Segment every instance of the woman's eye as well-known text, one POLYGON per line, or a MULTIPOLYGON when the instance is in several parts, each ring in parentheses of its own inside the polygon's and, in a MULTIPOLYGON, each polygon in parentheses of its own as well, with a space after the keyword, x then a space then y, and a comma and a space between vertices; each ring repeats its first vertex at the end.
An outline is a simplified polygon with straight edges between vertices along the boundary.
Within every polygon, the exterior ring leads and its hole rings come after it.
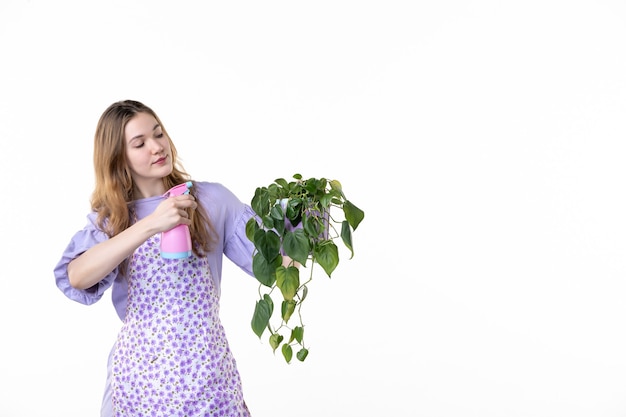
POLYGON ((142 141, 141 143, 137 143, 135 146, 135 148, 139 148, 143 147, 144 143, 142 141))
POLYGON ((155 137, 157 138, 161 138, 165 135, 162 133, 158 133, 160 134, 156 134, 155 137))

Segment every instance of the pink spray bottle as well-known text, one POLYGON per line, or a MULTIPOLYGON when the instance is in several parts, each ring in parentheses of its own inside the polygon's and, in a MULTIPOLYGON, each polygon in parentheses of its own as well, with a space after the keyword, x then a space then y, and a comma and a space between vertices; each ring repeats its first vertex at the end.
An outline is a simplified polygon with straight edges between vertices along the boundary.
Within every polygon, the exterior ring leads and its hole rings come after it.
MULTIPOLYGON (((181 224, 165 232, 162 232, 161 237, 160 248, 162 257, 168 259, 180 259, 189 257, 192 253, 192 246, 190 232, 188 225, 184 224, 181 224)), ((193 185, 191 181, 186 181, 188 182, 173 187, 164 194, 164 197, 176 196, 190 193, 189 192, 189 188, 193 185)))

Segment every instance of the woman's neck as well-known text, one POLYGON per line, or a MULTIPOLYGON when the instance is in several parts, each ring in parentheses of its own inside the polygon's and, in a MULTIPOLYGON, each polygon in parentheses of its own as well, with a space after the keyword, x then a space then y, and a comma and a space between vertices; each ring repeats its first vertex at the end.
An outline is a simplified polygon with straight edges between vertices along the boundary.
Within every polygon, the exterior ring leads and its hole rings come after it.
POLYGON ((162 181, 158 180, 160 181, 147 184, 135 184, 133 188, 133 199, 140 199, 158 196, 163 195, 166 191, 162 181))

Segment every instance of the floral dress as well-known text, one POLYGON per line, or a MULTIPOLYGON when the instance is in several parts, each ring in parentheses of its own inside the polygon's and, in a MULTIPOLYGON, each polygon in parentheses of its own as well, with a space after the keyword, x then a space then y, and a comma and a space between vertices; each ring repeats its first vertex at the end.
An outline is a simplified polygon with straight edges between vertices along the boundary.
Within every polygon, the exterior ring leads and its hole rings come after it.
POLYGON ((112 380, 114 416, 143 417, 207 417, 212 416, 246 417, 251 416, 244 402, 240 377, 219 318, 219 298, 207 259, 193 256, 185 259, 163 259, 159 249, 160 235, 156 234, 135 251, 130 264, 128 298, 124 323, 119 333, 113 356, 112 380))

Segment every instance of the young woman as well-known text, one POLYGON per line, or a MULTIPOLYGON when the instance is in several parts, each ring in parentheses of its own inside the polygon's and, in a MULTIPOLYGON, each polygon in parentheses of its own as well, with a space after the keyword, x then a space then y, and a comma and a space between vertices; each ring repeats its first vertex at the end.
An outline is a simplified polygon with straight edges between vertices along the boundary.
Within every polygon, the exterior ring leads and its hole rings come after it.
POLYGON ((224 255, 251 276, 253 246, 245 234, 246 223, 253 214, 252 209, 221 184, 193 181, 188 195, 164 196, 169 188, 192 180, 177 161, 177 152, 161 121, 154 111, 140 102, 128 100, 114 103, 105 110, 97 125, 94 143, 95 188, 91 198, 92 212, 88 214, 86 226, 74 234, 54 270, 57 287, 70 299, 88 305, 96 302, 111 287, 113 304, 123 323, 109 359, 108 377, 102 408, 102 416, 164 416, 250 416, 243 396, 241 379, 219 317, 220 282, 224 255), (165 259, 160 255, 160 234, 180 224, 189 225, 193 244, 193 253, 189 258, 165 259))

